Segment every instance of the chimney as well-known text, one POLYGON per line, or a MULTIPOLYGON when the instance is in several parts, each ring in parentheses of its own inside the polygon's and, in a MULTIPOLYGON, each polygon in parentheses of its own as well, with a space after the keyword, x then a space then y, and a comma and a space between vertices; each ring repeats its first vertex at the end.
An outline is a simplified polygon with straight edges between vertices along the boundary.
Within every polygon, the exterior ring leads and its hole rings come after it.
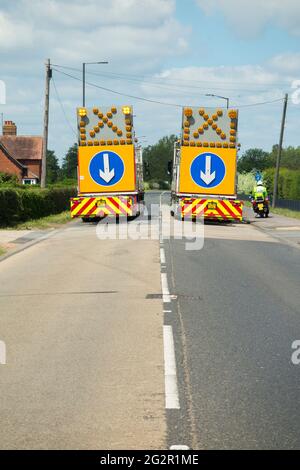
POLYGON ((13 121, 5 121, 3 127, 3 135, 9 135, 16 136, 17 134, 17 127, 13 121))

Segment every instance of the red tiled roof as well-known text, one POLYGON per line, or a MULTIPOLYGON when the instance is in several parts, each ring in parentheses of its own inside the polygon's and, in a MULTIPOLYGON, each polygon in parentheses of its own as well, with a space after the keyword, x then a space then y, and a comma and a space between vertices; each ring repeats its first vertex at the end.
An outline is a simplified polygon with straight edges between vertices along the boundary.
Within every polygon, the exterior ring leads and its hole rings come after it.
POLYGON ((43 142, 43 138, 39 136, 17 136, 5 135, 0 137, 0 142, 3 143, 13 158, 20 160, 42 160, 43 142))
POLYGON ((12 156, 7 148, 0 139, 0 150, 5 154, 8 159, 18 167, 22 169, 23 171, 27 170, 27 167, 25 166, 20 162, 12 156))

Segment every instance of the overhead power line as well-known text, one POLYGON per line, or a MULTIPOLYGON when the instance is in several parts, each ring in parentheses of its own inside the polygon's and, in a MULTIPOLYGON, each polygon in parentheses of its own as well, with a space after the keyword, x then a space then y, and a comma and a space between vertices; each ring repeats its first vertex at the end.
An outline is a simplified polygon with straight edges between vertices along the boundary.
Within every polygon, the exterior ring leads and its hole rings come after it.
MULTIPOLYGON (((168 77, 158 77, 147 75, 139 75, 119 73, 109 72, 102 72, 101 74, 96 72, 89 72, 89 74, 94 75, 104 75, 110 77, 115 76, 116 78, 120 78, 132 80, 137 81, 147 82, 147 80, 152 80, 167 82, 180 82, 179 86, 182 86, 182 82, 199 83, 210 84, 213 82, 210 80, 200 80, 183 78, 177 79, 172 78, 168 77)), ((215 81, 212 83, 223 85, 230 85, 234 86, 239 85, 248 85, 252 87, 268 87, 272 86, 279 87, 283 87, 289 85, 285 82, 276 82, 278 83, 271 82, 257 83, 240 81, 234 80, 230 83, 225 80, 221 81, 215 81)), ((53 66, 65 69, 81 72, 81 70, 77 68, 55 64, 52 64, 53 66)), ((189 85, 188 88, 201 88, 197 87, 189 85)), ((232 90, 236 90, 236 88, 231 88, 232 90)), ((252 91, 252 89, 249 90, 252 91)))
MULTIPOLYGON (((98 85, 91 83, 86 81, 86 84, 93 87, 112 93, 122 96, 147 102, 157 104, 168 106, 177 107, 181 108, 184 106, 182 105, 154 100, 149 99, 129 94, 127 94, 98 85)), ((71 75, 65 72, 63 72, 55 68, 52 69, 59 73, 60 73, 78 81, 82 82, 82 79, 79 78, 71 75)))
POLYGON ((68 125, 70 129, 75 135, 77 138, 77 133, 70 122, 68 118, 63 104, 61 100, 60 96, 58 92, 54 78, 52 76, 52 81, 54 88, 57 100, 59 103, 61 107, 63 114, 68 125))
POLYGON ((282 102, 284 100, 284 96, 283 98, 281 98, 273 100, 261 102, 250 104, 246 104, 234 106, 240 108, 256 106, 265 105, 274 103, 278 102, 282 102))
MULTIPOLYGON (((170 106, 180 108, 184 107, 184 105, 172 103, 164 102, 156 100, 149 99, 134 95, 127 94, 89 82, 86 82, 87 85, 121 96, 123 96, 142 101, 161 105, 166 106, 170 106)), ((243 107, 250 107, 271 104, 276 102, 283 101, 284 97, 279 99, 247 104, 235 105, 234 107, 242 108, 243 107)), ((56 72, 78 81, 82 82, 82 79, 57 69, 53 68, 56 72)))

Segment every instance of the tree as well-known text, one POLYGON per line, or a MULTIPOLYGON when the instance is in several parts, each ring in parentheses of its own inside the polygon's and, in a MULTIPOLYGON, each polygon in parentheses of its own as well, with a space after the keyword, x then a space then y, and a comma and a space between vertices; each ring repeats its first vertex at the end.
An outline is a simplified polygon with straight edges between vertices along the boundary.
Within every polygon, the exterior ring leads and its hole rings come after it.
POLYGON ((55 183, 59 179, 60 173, 60 169, 58 161, 58 159, 55 154, 55 152, 51 150, 47 150, 47 169, 46 173, 47 183, 55 183))
POLYGON ((62 167, 62 174, 63 178, 72 178, 77 179, 77 164, 78 166, 77 157, 77 144, 75 143, 74 145, 70 147, 65 156, 63 160, 62 167))
POLYGON ((247 173, 256 170, 262 171, 274 165, 272 156, 267 152, 261 149, 254 148, 248 150, 239 158, 238 163, 238 173, 247 173))
MULTIPOLYGON (((280 166, 283 168, 287 168, 293 170, 300 170, 300 147, 296 147, 288 146, 282 150, 281 162, 280 166)), ((274 145, 272 149, 271 156, 273 162, 274 160, 274 165, 271 165, 275 167, 275 164, 278 152, 278 145, 274 145)))
POLYGON ((161 139, 155 144, 151 146, 146 147, 143 152, 144 168, 144 177, 146 181, 154 180, 158 182, 159 181, 166 181, 170 180, 170 176, 168 173, 168 161, 173 160, 174 144, 178 139, 174 134, 170 136, 166 136, 161 139))

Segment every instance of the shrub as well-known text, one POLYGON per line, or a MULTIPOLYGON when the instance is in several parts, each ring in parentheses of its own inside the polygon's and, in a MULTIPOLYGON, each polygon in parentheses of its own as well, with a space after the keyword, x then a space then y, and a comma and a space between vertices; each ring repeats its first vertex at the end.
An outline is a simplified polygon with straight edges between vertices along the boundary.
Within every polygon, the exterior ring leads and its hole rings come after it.
MULTIPOLYGON (((282 199, 288 199, 295 200, 300 199, 300 170, 290 170, 286 168, 281 168, 280 170, 278 184, 278 197, 282 199)), ((268 190, 271 194, 273 193, 274 181, 275 170, 273 169, 268 169, 263 172, 264 181, 268 190)))
POLYGON ((255 184, 255 178, 253 172, 249 172, 251 173, 239 174, 238 175, 238 193, 248 194, 249 195, 252 191, 255 184))
POLYGON ((13 187, 18 185, 18 179, 16 175, 12 175, 7 173, 0 172, 0 185, 3 186, 7 187, 8 186, 13 187))
POLYGON ((69 201, 71 197, 75 196, 77 192, 75 188, 69 187, 68 188, 38 189, 33 190, 31 189, 0 188, 0 225, 2 226, 13 225, 19 222, 23 222, 30 219, 35 219, 49 215, 59 213, 69 209, 70 205, 69 201))

